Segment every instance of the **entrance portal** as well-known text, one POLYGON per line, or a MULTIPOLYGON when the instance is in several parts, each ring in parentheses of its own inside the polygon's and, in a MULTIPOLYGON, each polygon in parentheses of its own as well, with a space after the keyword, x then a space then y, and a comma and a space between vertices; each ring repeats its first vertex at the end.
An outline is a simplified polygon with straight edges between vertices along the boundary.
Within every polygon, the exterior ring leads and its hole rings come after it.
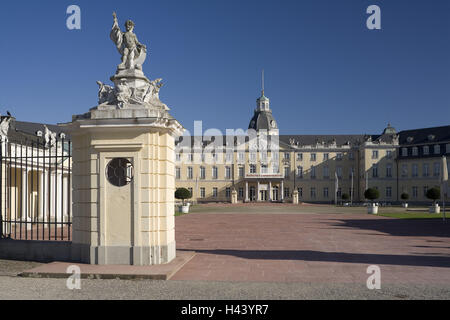
POLYGON ((273 193, 272 200, 275 201, 279 201, 279 188, 276 186, 274 186, 272 191, 273 193))

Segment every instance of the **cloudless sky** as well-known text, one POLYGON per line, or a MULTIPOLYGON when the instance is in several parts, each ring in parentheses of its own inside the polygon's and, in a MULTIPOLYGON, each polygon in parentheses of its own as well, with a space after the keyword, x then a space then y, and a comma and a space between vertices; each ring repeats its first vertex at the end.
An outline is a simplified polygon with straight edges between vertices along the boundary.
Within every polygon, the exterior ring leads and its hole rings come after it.
POLYGON ((0 113, 5 114, 8 109, 18 120, 48 123, 70 122, 72 115, 85 113, 97 103, 98 80, 108 83, 121 59, 109 36, 113 20, 111 12, 116 11, 122 30, 125 19, 131 19, 136 23, 135 33, 150 51, 143 70, 149 79, 163 78, 165 84, 160 93, 161 100, 171 108, 171 114, 192 132, 194 120, 203 120, 203 128, 247 128, 261 90, 261 69, 266 71, 266 92, 281 134, 315 134, 380 133, 389 121, 397 130, 450 125, 450 0, 391 0, 387 1, 343 0, 226 0, 206 0, 76 1, 51 0, 29 1, 18 0, 0 2, 1 49, 0 54, 0 113), (66 25, 66 9, 71 3, 81 7, 81 30, 67 30, 66 25), (380 5, 382 30, 368 30, 366 26, 366 8, 373 4, 380 5))

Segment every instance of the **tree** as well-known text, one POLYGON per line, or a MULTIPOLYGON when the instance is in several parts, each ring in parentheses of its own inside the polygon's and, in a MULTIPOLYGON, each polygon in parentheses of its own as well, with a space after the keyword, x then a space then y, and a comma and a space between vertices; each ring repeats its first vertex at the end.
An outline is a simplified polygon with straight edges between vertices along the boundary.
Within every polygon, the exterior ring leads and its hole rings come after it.
POLYGON ((341 197, 343 201, 344 200, 345 201, 350 199, 350 197, 347 193, 343 193, 341 197))
POLYGON ((192 196, 191 192, 188 189, 184 188, 178 188, 175 192, 175 198, 183 201, 183 205, 185 205, 185 201, 186 199, 190 199, 192 196))
POLYGON ((365 198, 370 200, 372 201, 379 198, 379 191, 377 189, 373 188, 368 188, 364 193, 365 198))
POLYGON ((402 193, 400 197, 401 197, 401 199, 406 201, 407 200, 409 199, 409 194, 407 193, 402 193))
POLYGON ((440 199, 440 188, 438 187, 434 187, 432 188, 427 190, 426 195, 427 198, 433 200, 433 203, 436 204, 436 200, 440 199))

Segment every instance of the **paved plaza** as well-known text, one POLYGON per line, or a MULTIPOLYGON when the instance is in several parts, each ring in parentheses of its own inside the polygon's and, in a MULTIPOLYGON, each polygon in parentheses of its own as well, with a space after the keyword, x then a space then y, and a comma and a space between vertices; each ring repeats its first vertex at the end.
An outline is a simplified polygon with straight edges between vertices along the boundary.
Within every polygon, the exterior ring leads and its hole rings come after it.
MULTIPOLYGON (((240 213, 238 206, 234 214, 231 207, 227 207, 229 212, 220 214, 195 213, 177 218, 177 250, 197 251, 196 256, 181 269, 172 279, 177 280, 306 282, 348 283, 365 284, 368 278, 367 267, 371 265, 380 266, 382 283, 425 284, 433 283, 450 285, 450 223, 444 223, 441 219, 425 220, 403 220, 371 215, 364 213, 365 208, 347 208, 355 213, 332 213, 336 208, 329 206, 303 206, 298 215, 292 213, 292 206, 260 206, 261 214, 247 213, 240 213)), ((256 205, 251 211, 259 209, 256 205)), ((337 208, 341 211, 346 208, 337 208)))
POLYGON ((143 280, 102 280, 82 279, 82 290, 72 290, 66 288, 64 279, 40 279, 16 277, 18 273, 43 265, 30 262, 0 261, 0 299, 177 299, 445 299, 450 299, 450 224, 438 219, 398 219, 369 215, 360 207, 345 208, 329 206, 255 205, 250 206, 240 205, 235 206, 218 204, 193 207, 191 214, 176 217, 176 233, 177 249, 182 252, 196 251, 195 256, 167 281, 143 280), (381 268, 381 290, 370 290, 366 288, 367 268, 372 264, 381 268))

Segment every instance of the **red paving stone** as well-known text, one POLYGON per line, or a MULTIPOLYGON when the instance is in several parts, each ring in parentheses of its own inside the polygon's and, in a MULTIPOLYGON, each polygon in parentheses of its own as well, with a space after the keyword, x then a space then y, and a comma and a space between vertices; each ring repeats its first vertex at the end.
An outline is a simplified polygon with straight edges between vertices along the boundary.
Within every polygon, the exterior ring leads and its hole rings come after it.
POLYGON ((176 217, 176 238, 178 250, 197 251, 196 256, 171 278, 173 280, 261 281, 292 282, 321 282, 366 283, 369 276, 366 272, 368 265, 378 265, 381 269, 381 281, 387 283, 450 284, 450 223, 444 224, 440 219, 428 220, 402 220, 364 214, 227 214, 216 214, 199 213, 176 217))

